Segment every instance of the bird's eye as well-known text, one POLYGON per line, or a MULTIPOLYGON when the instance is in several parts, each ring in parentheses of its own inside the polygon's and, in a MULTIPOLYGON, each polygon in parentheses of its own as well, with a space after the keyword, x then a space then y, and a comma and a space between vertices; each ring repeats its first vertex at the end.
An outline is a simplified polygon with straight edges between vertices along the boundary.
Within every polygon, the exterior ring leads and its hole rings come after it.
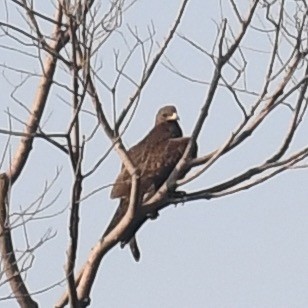
POLYGON ((169 114, 165 113, 164 112, 163 117, 168 117, 168 115, 169 114))

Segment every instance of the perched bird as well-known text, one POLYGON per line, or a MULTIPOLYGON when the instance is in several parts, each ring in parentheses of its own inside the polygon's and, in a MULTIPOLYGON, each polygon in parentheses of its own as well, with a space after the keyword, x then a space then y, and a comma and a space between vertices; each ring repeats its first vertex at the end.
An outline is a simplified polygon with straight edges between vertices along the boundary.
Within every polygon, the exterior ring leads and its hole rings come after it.
MULTIPOLYGON (((153 196, 167 179, 183 155, 190 138, 183 138, 181 129, 178 122, 179 118, 175 106, 165 106, 158 111, 153 129, 137 144, 128 150, 128 155, 136 168, 138 169, 140 177, 139 192, 139 196, 140 204, 144 200, 153 196)), ((105 236, 118 224, 127 211, 130 197, 131 185, 131 177, 123 164, 121 171, 116 180, 111 193, 111 198, 121 198, 120 204, 117 209, 110 223, 105 232, 105 236)), ((135 233, 142 223, 140 221, 133 230, 126 234, 120 239, 123 247, 129 241, 132 254, 137 262, 140 258, 140 254, 135 237, 135 233)), ((190 156, 195 157, 197 150, 197 146, 195 145, 190 156)), ((136 210, 139 209, 137 204, 136 210)), ((181 177, 184 177, 184 173, 181 177)))

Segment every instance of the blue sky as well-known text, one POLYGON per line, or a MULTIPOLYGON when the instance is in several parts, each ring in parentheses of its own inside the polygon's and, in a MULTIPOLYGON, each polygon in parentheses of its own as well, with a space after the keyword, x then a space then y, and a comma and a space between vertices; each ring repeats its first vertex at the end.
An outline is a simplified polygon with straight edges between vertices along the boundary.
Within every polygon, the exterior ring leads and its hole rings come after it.
MULTIPOLYGON (((92 307, 212 307, 216 308, 277 307, 308 307, 308 244, 307 169, 289 170, 260 185, 233 195, 208 201, 204 200, 170 207, 163 211, 157 220, 147 222, 137 235, 142 254, 140 263, 134 263, 128 248, 115 247, 103 260, 91 295, 92 307)), ((52 181, 58 167, 62 170, 56 182, 46 196, 43 204, 49 204, 60 191, 60 196, 44 214, 63 213, 53 218, 33 221, 28 224, 27 231, 31 244, 35 244, 49 228, 57 233, 55 237, 37 250, 35 259, 27 278, 29 289, 35 292, 63 279, 68 239, 68 204, 70 197, 72 178, 68 157, 42 140, 36 140, 28 163, 12 192, 11 205, 13 213, 25 208, 42 193, 46 181, 52 181)), ((190 134, 206 96, 208 85, 188 82, 159 65, 142 93, 137 111, 123 138, 127 148, 138 142, 154 124, 154 114, 164 104, 176 104, 185 136, 190 134)), ((215 185, 265 161, 279 147, 288 128, 292 114, 286 106, 276 110, 256 131, 250 138, 237 149, 223 157, 198 179, 184 188, 190 191, 215 185)), ((199 139, 200 156, 221 146, 241 121, 242 115, 231 94, 224 88, 219 88, 199 139)), ((139 0, 124 16, 121 30, 129 43, 134 44, 126 25, 138 28, 138 33, 144 38, 147 34, 146 27, 154 22, 156 34, 155 39, 159 44, 166 36, 181 2, 173 0, 168 2, 139 0)), ((78 266, 83 264, 91 248, 99 238, 117 206, 117 201, 109 199, 110 189, 105 189, 89 198, 80 207, 80 237, 78 257, 78 266)), ((205 49, 211 52, 216 34, 216 23, 220 21, 221 13, 218 1, 191 0, 178 32, 193 40, 205 49)), ((0 90, 3 98, 0 107, 0 128, 8 128, 7 109, 20 119, 26 119, 28 113, 11 98, 12 84, 18 85, 23 75, 9 71, 3 64, 39 73, 39 62, 24 55, 1 48, 1 73, 0 90)), ((196 79, 210 81, 214 68, 212 61, 176 36, 165 54, 180 71, 196 79)), ((270 53, 270 45, 266 35, 251 30, 243 42, 247 63, 247 83, 250 90, 258 92, 262 84, 270 53)), ((70 109, 59 97, 69 100, 70 96, 64 88, 54 85, 43 120, 45 132, 60 132, 66 129, 71 115, 70 109)), ((120 49, 120 61, 124 60, 127 51, 119 33, 115 33, 97 55, 103 66, 98 75, 111 85, 115 77, 113 49, 120 49)), ((114 151, 101 165, 94 175, 85 181, 83 191, 85 195, 102 186, 112 183, 121 167, 119 159, 114 151)), ((88 171, 111 145, 101 129, 86 147, 83 169, 88 171)), ((15 94, 24 105, 30 108, 38 79, 32 76, 15 94)), ((118 112, 125 106, 133 92, 132 86, 123 79, 119 84, 116 94, 118 112)), ((35 297, 43 307, 52 307, 64 289, 64 284, 35 297)), ((127 72, 137 79, 142 69, 141 53, 137 52, 128 65, 127 72)), ((304 121, 290 153, 307 145, 307 121, 304 121)), ((224 1, 223 13, 236 35, 240 28, 230 6, 224 1)), ((82 125, 83 132, 87 137, 96 123, 94 116, 84 114, 82 125)), ((107 112, 111 115, 112 105, 111 95, 100 84, 99 89, 107 112)), ((22 248, 25 244, 24 231, 20 228, 13 232, 15 247, 22 248)), ((14 24, 21 25, 22 20, 12 5, 8 19, 14 24)), ((58 69, 57 78, 64 84, 71 84, 68 74, 58 69)), ((241 98, 248 109, 255 100, 254 96, 243 94, 241 98)), ((18 44, 6 37, 0 37, 0 44, 21 48, 18 44)), ((237 1, 241 12, 246 12, 248 1, 237 1)), ((282 41, 282 58, 290 53, 288 45, 282 41)), ((52 6, 44 2, 39 8, 49 14, 52 6)), ((12 137, 11 150, 13 154, 19 139, 12 137)), ((4 146, 8 136, 0 135, 0 149, 4 146)), ((22 130, 21 124, 13 120, 13 130, 22 130)), ((10 158, 8 153, 1 172, 7 169, 10 158)), ((3 286, 0 290, 0 297, 8 294, 8 289, 3 286)), ((16 307, 14 301, 5 302, 5 307, 16 307)), ((226 69, 225 73, 228 78, 234 76, 232 70, 226 69)), ((253 25, 260 26, 259 18, 255 16, 253 25)), ((85 108, 92 111, 91 103, 87 100, 85 108)), ((265 12, 261 8, 257 11, 261 19, 265 12)), ((291 13, 293 3, 289 1, 287 7, 291 13)), ((2 9, 1 22, 7 18, 2 9)), ((33 49, 23 47, 25 51, 33 53, 33 49)), ((48 30, 48 25, 42 24, 43 29, 48 30)))

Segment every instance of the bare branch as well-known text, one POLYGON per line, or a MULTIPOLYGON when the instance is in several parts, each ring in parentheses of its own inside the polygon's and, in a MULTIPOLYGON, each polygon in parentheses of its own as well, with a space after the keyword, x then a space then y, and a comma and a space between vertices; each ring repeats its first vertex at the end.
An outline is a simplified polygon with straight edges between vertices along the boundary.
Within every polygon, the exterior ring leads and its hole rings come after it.
POLYGON ((176 18, 174 24, 171 29, 164 43, 159 51, 153 59, 146 72, 139 86, 134 94, 133 94, 124 110, 123 110, 118 119, 116 125, 116 132, 117 132, 125 117, 138 97, 140 96, 141 91, 146 84, 152 74, 160 59, 164 53, 172 39, 180 23, 182 17, 184 13, 188 0, 183 0, 179 10, 178 16, 176 18))
POLYGON ((28 290, 20 274, 19 268, 15 256, 11 235, 10 224, 8 214, 8 201, 9 179, 6 174, 1 174, 0 177, 0 243, 2 260, 7 278, 9 282, 13 292, 20 306, 20 307, 27 308, 25 307, 35 308, 39 305, 32 299, 28 290))

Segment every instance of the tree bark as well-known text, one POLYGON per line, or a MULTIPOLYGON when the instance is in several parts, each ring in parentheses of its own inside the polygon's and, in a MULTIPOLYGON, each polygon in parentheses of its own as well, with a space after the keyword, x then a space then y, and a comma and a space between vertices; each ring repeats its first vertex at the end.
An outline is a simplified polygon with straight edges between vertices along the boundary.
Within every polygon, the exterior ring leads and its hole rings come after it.
POLYGON ((9 188, 9 181, 7 175, 3 173, 4 174, 0 174, 0 246, 3 265, 4 271, 10 284, 12 290, 21 308, 37 308, 38 304, 32 299, 30 294, 26 287, 22 278, 20 272, 16 259, 13 247, 8 212, 8 204, 7 200, 9 188))

